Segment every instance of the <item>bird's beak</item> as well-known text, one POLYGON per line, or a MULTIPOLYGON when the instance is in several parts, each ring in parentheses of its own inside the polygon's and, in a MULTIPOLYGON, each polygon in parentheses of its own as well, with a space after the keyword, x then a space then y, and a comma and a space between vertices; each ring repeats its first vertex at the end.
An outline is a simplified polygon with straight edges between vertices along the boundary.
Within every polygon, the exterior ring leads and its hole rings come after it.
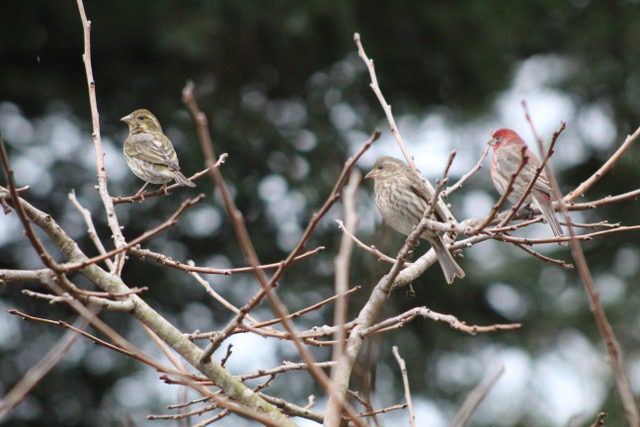
POLYGON ((371 169, 373 170, 371 170, 363 177, 366 179, 374 178, 375 176, 375 170, 371 169))
POLYGON ((487 142, 488 145, 493 146, 494 146, 496 142, 495 139, 491 138, 493 139, 491 139, 488 141, 487 142))
POLYGON ((119 120, 127 124, 129 124, 133 121, 133 117, 131 115, 127 115, 123 117, 119 120))

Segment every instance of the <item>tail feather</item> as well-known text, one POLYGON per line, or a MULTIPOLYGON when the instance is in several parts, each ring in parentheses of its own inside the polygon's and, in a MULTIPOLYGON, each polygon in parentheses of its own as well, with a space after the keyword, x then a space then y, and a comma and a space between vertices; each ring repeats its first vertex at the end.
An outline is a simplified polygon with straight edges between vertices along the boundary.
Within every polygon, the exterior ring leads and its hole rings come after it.
POLYGON ((435 251, 441 268, 448 284, 452 284, 456 277, 464 278, 465 274, 461 267, 457 263, 443 242, 442 237, 439 235, 433 239, 429 239, 435 251))
POLYGON ((179 184, 184 186, 195 187, 196 185, 190 181, 179 171, 173 171, 173 175, 176 182, 179 184))
MULTIPOLYGON (((555 212, 552 206, 551 201, 549 196, 545 194, 541 196, 534 195, 533 199, 536 205, 541 212, 545 220, 549 225, 555 237, 564 237, 564 235, 561 226, 556 217, 555 212)), ((568 242, 558 242, 558 244, 562 246, 566 246, 568 242)))

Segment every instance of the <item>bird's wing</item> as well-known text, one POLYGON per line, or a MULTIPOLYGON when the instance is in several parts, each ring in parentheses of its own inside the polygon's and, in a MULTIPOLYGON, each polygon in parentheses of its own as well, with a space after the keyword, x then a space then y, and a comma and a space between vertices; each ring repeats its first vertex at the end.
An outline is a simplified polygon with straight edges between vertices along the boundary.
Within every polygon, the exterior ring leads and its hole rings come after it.
MULTIPOLYGON (((420 198, 425 203, 424 208, 432 203, 432 199, 426 194, 424 190, 425 186, 415 174, 412 170, 408 170, 411 182, 410 186, 411 192, 420 198)), ((440 214, 434 206, 431 212, 431 214, 437 221, 444 222, 444 220, 440 214)))
MULTIPOLYGON (((542 170, 535 183, 533 187, 534 189, 542 191, 549 194, 553 194, 553 190, 544 170, 542 170)), ((541 163, 535 155, 528 149, 526 151, 526 155, 528 158, 528 163, 536 170, 540 167, 541 163)))
POLYGON ((127 138, 129 143, 125 143, 124 148, 127 155, 135 158, 153 163, 164 165, 173 170, 180 170, 175 152, 169 140, 164 134, 156 135, 149 133, 131 135, 127 138))
POLYGON ((411 184, 410 185, 411 192, 421 199, 426 203, 424 204, 428 204, 431 202, 425 193, 422 187, 422 183, 417 182, 417 180, 412 180, 411 184))
MULTIPOLYGON (((508 178, 504 185, 506 186, 509 181, 511 176, 517 172, 522 160, 522 151, 519 149, 506 149, 502 148, 495 153, 493 162, 498 162, 504 173, 508 178)), ((540 167, 541 163, 535 155, 528 148, 524 150, 527 159, 527 163, 520 174, 518 179, 526 179, 528 184, 527 176, 533 177, 535 170, 540 167)), ((545 192, 553 195, 553 191, 543 169, 537 179, 533 187, 534 189, 545 192)))
POLYGON ((551 187, 550 183, 547 178, 544 171, 542 171, 535 183, 533 188, 544 192, 548 194, 553 195, 554 193, 553 189, 551 187))

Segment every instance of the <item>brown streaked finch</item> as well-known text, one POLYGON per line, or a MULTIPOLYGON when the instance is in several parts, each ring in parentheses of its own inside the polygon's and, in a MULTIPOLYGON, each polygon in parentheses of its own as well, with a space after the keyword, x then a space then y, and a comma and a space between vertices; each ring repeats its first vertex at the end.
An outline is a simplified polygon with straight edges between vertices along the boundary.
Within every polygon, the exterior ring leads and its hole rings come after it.
MULTIPOLYGON (((492 133, 491 139, 488 143, 492 146, 493 152, 490 168, 490 174, 495 187, 501 195, 506 191, 514 175, 522 163, 523 153, 526 158, 526 162, 521 171, 514 180, 512 192, 508 195, 508 200, 512 203, 517 203, 536 173, 541 164, 537 157, 529 150, 521 137, 514 130, 503 128, 492 133)), ((533 201, 551 228, 553 233, 557 237, 564 236, 552 205, 553 197, 553 191, 543 169, 538 177, 524 203, 529 204, 533 201)), ((567 242, 557 242, 562 245, 567 242)))
POLYGON ((136 194, 140 194, 149 183, 156 184, 162 184, 166 189, 166 184, 173 179, 180 185, 195 187, 180 171, 177 155, 168 137, 163 134, 160 123, 152 113, 146 109, 139 109, 119 119, 128 125, 129 133, 124 142, 123 149, 124 156, 128 166, 134 174, 146 182, 136 194))
MULTIPOLYGON (((423 184, 412 170, 403 161, 387 156, 383 156, 376 161, 372 169, 365 177, 374 179, 374 195, 375 203, 382 217, 387 224, 400 233, 408 235, 421 220, 431 201, 422 188, 423 184)), ((436 253, 440 265, 448 284, 452 283, 456 277, 465 278, 465 273, 455 260, 447 248, 441 235, 431 230, 425 230, 420 237, 430 242, 436 253)), ((437 221, 439 216, 434 212, 430 217, 437 221)))

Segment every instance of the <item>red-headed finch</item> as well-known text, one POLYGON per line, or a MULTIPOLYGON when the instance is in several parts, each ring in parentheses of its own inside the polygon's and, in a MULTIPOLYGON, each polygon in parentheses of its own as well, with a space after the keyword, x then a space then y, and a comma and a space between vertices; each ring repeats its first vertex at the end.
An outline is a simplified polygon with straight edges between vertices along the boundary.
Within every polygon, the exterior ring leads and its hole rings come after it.
POLYGON ((196 187, 180 171, 177 155, 168 137, 163 134, 160 123, 152 113, 146 109, 139 109, 120 119, 128 125, 129 133, 124 142, 123 148, 124 156, 129 167, 134 174, 146 183, 136 194, 140 194, 149 183, 166 185, 169 181, 174 180, 179 184, 191 187, 196 187))
MULTIPOLYGON (((514 181, 513 188, 507 199, 512 203, 517 203, 536 173, 541 164, 535 155, 529 150, 521 137, 514 130, 502 128, 492 133, 489 143, 494 151, 490 167, 491 178, 498 192, 502 195, 506 190, 513 176, 519 168, 523 158, 523 152, 527 162, 514 181)), ((534 202, 551 228, 554 235, 558 237, 563 236, 562 229, 556 217, 552 206, 553 196, 553 191, 543 169, 524 203, 528 204, 534 202)))
MULTIPOLYGON (((364 178, 374 178, 374 193, 375 203, 385 222, 394 229, 403 234, 408 235, 421 220, 431 201, 423 191, 423 184, 415 174, 403 161, 387 156, 383 156, 377 160, 371 170, 364 178)), ((427 229, 420 237, 429 241, 434 249, 447 283, 451 284, 456 277, 463 278, 466 274, 456 262, 444 243, 441 235, 427 229)), ((431 218, 438 220, 435 210, 431 218)))

